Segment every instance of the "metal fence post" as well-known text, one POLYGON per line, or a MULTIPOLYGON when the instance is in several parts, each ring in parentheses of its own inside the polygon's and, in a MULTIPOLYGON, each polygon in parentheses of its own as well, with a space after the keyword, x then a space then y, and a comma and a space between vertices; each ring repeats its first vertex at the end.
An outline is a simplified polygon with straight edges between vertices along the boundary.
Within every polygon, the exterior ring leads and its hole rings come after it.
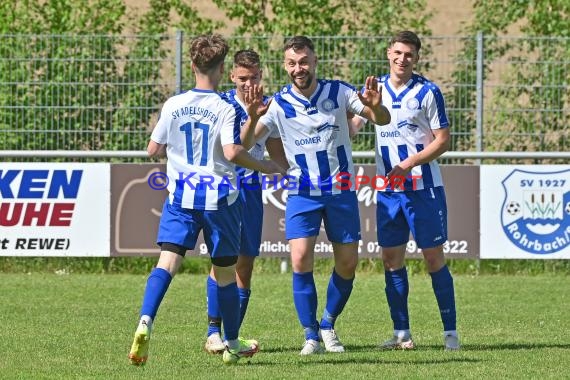
MULTIPOLYGON (((476 150, 479 152, 483 151, 484 147, 483 142, 483 133, 484 93, 484 40, 482 31, 478 31, 476 37, 476 44, 477 48, 476 63, 476 150)), ((476 163, 480 165, 480 162, 476 163)))
POLYGON ((177 29, 176 34, 175 45, 176 43, 175 52, 175 70, 176 76, 175 93, 180 94, 182 90, 182 61, 183 39, 183 32, 177 29))
MULTIPOLYGON (((484 148, 483 141, 483 114, 484 110, 483 106, 484 98, 484 53, 483 49, 484 47, 483 32, 478 30, 476 37, 476 50, 477 48, 476 63, 476 133, 477 137, 476 142, 476 149, 478 152, 482 152, 484 148)), ((479 275, 481 271, 481 260, 479 256, 476 261, 476 267, 477 275, 479 275)), ((481 160, 477 159, 475 163, 477 165, 481 165, 481 160)))

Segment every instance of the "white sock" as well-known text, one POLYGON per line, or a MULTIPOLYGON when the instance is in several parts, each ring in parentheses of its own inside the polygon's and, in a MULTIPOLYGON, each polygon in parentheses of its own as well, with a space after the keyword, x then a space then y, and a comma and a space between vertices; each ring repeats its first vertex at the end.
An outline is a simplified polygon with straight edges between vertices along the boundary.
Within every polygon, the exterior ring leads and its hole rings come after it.
POLYGON ((411 335, 410 329, 400 330, 398 330, 394 329, 394 336, 401 340, 408 339, 412 336, 411 335))
POLYGON ((230 348, 228 349, 234 350, 239 348, 239 340, 237 339, 233 339, 235 340, 228 340, 227 342, 227 346, 230 348))
POLYGON ((444 331, 443 333, 444 337, 449 336, 451 336, 458 337, 457 330, 447 330, 449 331, 444 331))
POLYGON ((146 324, 149 329, 153 326, 152 325, 153 321, 151 317, 147 315, 142 315, 139 322, 139 325, 144 323, 145 324, 146 324))

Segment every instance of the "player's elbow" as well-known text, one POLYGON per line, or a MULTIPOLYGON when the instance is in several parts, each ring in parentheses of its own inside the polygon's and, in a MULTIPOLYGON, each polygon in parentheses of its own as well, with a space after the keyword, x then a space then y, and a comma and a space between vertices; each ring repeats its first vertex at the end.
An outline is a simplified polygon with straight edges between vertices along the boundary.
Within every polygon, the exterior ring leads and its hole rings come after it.
POLYGON ((443 134, 445 135, 441 135, 439 139, 440 145, 440 149, 442 154, 443 153, 449 151, 451 147, 451 136, 448 134, 443 134))

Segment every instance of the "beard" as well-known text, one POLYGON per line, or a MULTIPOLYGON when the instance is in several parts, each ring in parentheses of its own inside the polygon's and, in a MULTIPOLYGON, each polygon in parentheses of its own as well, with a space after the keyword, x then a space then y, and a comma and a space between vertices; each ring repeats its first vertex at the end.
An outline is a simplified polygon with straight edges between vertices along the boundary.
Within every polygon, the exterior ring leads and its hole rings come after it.
POLYGON ((297 78, 291 78, 296 87, 302 90, 307 89, 311 86, 313 80, 313 76, 311 74, 307 74, 304 78, 301 79, 297 78))

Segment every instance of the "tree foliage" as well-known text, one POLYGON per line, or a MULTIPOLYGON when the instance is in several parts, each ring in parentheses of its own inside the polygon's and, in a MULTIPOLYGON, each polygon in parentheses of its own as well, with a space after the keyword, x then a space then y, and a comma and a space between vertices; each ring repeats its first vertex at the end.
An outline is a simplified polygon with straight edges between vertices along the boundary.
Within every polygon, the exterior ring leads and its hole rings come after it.
MULTIPOLYGON (((74 149, 142 149, 159 106, 173 92, 174 70, 172 60, 175 43, 172 37, 174 28, 183 30, 187 36, 216 31, 223 25, 195 9, 190 0, 149 0, 147 12, 131 16, 122 0, 21 0, 0 2, 0 144, 7 149, 60 149, 64 146, 74 149)), ((476 46, 474 36, 480 30, 485 36, 485 81, 498 80, 502 85, 486 92, 485 102, 484 147, 489 150, 567 150, 569 142, 570 95, 567 90, 570 79, 570 2, 561 0, 530 1, 526 0, 475 0, 473 23, 465 28, 464 46, 457 59, 463 64, 452 73, 454 85, 446 97, 453 120, 458 119, 475 132, 476 114, 465 112, 476 108, 476 46), (532 38, 501 38, 516 29, 532 38), (554 40, 550 36, 567 38, 554 40)), ((282 67, 282 47, 284 39, 297 34, 312 36, 319 60, 318 77, 341 79, 360 87, 366 76, 383 74, 389 69, 386 57, 387 38, 397 30, 410 29, 425 37, 431 34, 427 26, 430 15, 426 0, 379 1, 303 0, 212 0, 229 19, 238 23, 231 42, 234 50, 250 47, 259 51, 264 62, 264 81, 270 93, 289 81, 282 67)), ((474 149, 476 135, 454 135, 453 150, 474 149)), ((365 133, 356 140, 356 150, 372 149, 373 137, 365 133)), ((422 48, 423 63, 429 61, 431 46, 422 48)), ((190 73, 189 59, 184 59, 184 72, 190 73)))
POLYGON ((200 19, 194 9, 182 0, 150 0, 148 11, 137 19, 129 18, 123 0, 22 0, 15 2, 2 2, 0 7, 0 144, 6 149, 13 147, 29 150, 59 149, 63 148, 95 150, 131 149, 136 150, 143 149, 148 138, 147 125, 159 106, 172 92, 164 83, 164 75, 172 76, 172 67, 165 66, 167 52, 174 46, 166 34, 171 27, 184 27, 193 34, 211 31, 220 25, 206 19, 200 19), (177 14, 178 23, 172 22, 171 13, 177 14), (137 37, 125 35, 129 26, 129 33, 135 33, 137 37))
MULTIPOLYGON (((363 85, 366 76, 384 74, 388 68, 386 57, 387 37, 401 29, 411 29, 422 35, 430 35, 427 23, 431 14, 427 11, 425 0, 409 0, 398 2, 387 0, 370 1, 356 0, 350 2, 338 0, 214 0, 218 7, 225 12, 228 18, 238 21, 239 25, 235 32, 239 48, 250 47, 257 49, 266 64, 264 70, 264 82, 270 91, 277 91, 281 85, 289 83, 281 64, 283 59, 282 45, 286 38, 296 35, 306 35, 312 37, 319 62, 318 77, 341 79, 356 86, 363 85)), ((373 150, 373 134, 359 134, 355 143, 355 150, 373 150)), ((429 54, 429 46, 426 46, 424 53, 429 54)))
MULTIPOLYGON (((475 19, 466 30, 473 35, 479 30, 484 34, 484 81, 500 80, 503 85, 485 94, 484 135, 484 148, 488 150, 517 150, 540 151, 551 150, 566 151, 570 143, 570 115, 569 111, 570 95, 566 90, 570 79, 570 38, 570 2, 562 0, 529 1, 523 0, 497 0, 474 1, 475 19), (520 38, 505 38, 504 34, 517 28, 528 37, 520 38)), ((474 108, 476 75, 475 65, 476 47, 474 39, 468 38, 459 57, 469 63, 464 69, 455 71, 453 77, 456 83, 471 84, 470 90, 458 86, 451 98, 455 108, 474 108)), ((474 148, 474 135, 460 143, 460 148, 474 148)), ((466 120, 475 130, 475 114, 466 120)))

